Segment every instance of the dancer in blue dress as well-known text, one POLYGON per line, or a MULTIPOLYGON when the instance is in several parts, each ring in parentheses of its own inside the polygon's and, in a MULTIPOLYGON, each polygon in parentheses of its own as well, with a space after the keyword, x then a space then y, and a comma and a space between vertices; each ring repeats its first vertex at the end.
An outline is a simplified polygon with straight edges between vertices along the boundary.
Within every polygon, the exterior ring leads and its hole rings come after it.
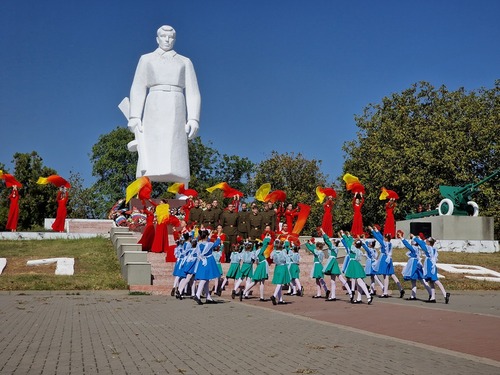
POLYGON ((430 298, 427 302, 432 303, 436 303, 435 289, 435 285, 438 285, 445 299, 445 303, 448 304, 450 297, 450 293, 446 292, 446 291, 443 285, 439 280, 437 272, 437 268, 438 252, 434 245, 436 240, 432 237, 427 238, 424 243, 424 241, 418 237, 410 234, 410 238, 415 240, 415 241, 420 247, 424 252, 426 257, 424 264, 424 279, 429 282, 431 290, 431 294, 430 298))
POLYGON ((171 293, 171 296, 175 296, 178 290, 180 280, 186 277, 186 274, 181 268, 185 260, 186 255, 188 251, 191 246, 190 240, 190 234, 186 231, 181 237, 177 243, 174 253, 176 260, 173 272, 173 276, 175 276, 174 283, 171 293))
POLYGON ((384 286, 382 295, 379 297, 384 298, 388 298, 389 296, 388 292, 389 284, 389 277, 391 277, 396 284, 400 292, 399 298, 403 298, 405 292, 399 280, 395 275, 392 257, 392 251, 393 249, 391 241, 391 234, 386 234, 384 238, 381 233, 376 228, 368 227, 372 234, 375 239, 380 243, 381 247, 381 256, 379 260, 374 267, 374 269, 378 274, 383 275, 384 281, 384 286))
POLYGON ((417 300, 416 294, 417 288, 417 281, 419 281, 423 284, 427 291, 430 298, 432 293, 431 289, 423 277, 423 267, 421 261, 420 249, 419 248, 414 240, 411 240, 411 244, 406 240, 400 232, 398 232, 397 236, 402 242, 405 247, 409 250, 406 254, 408 257, 407 263, 402 272, 404 280, 408 280, 411 281, 412 288, 411 291, 411 296, 407 300, 413 301, 417 300))
POLYGON ((209 242, 209 231, 207 230, 200 231, 199 240, 197 244, 197 250, 198 258, 194 270, 194 278, 198 281, 198 285, 194 300, 200 305, 202 305, 201 296, 202 292, 204 292, 206 299, 206 303, 217 303, 211 298, 209 286, 209 281, 220 277, 220 271, 213 256, 213 248, 220 245, 220 238, 218 238, 213 242, 209 242))
MULTIPOLYGON (((191 239, 190 246, 187 246, 186 253, 183 262, 180 267, 180 272, 184 273, 185 277, 181 279, 179 285, 178 289, 176 293, 176 298, 182 300, 186 292, 188 285, 192 280, 191 280, 195 272, 195 267, 197 262, 199 250, 197 246, 197 239, 191 239)), ((191 286, 191 297, 194 298, 195 292, 195 288, 191 286)))
POLYGON ((378 276, 376 271, 374 270, 374 266, 376 265, 378 254, 377 250, 375 246, 377 241, 371 240, 363 242, 363 248, 365 251, 364 256, 366 257, 365 270, 366 276, 370 276, 370 292, 371 296, 376 295, 375 282, 379 285, 383 292, 384 285, 378 276))

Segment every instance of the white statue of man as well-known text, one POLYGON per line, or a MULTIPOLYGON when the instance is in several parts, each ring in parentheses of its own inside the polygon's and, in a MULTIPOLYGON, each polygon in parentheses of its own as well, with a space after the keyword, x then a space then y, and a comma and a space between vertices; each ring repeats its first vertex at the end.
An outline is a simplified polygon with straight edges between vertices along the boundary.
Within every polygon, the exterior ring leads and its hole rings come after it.
POLYGON ((190 176, 188 150, 188 140, 195 137, 199 127, 201 99, 193 64, 189 59, 176 53, 173 49, 176 36, 175 30, 169 26, 161 26, 157 32, 157 38, 158 48, 154 52, 141 56, 135 74, 130 93, 130 103, 128 127, 136 136, 136 145, 128 150, 139 151, 139 158, 136 177, 147 176, 153 181, 168 182, 189 182, 190 176))

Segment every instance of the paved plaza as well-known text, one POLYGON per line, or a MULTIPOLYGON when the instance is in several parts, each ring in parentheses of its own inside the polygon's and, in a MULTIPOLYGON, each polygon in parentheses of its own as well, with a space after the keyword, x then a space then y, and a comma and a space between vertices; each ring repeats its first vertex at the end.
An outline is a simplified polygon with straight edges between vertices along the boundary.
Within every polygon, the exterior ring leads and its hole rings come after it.
POLYGON ((188 298, 181 301, 169 296, 129 295, 127 291, 79 292, 0 292, 0 374, 296 374, 418 374, 500 374, 500 355, 498 340, 500 329, 500 292, 452 292, 451 303, 428 304, 421 301, 410 302, 398 298, 376 299, 373 305, 351 305, 345 297, 335 303, 304 297, 288 297, 289 304, 276 306, 253 299, 240 301, 223 294, 219 304, 198 305, 188 298))

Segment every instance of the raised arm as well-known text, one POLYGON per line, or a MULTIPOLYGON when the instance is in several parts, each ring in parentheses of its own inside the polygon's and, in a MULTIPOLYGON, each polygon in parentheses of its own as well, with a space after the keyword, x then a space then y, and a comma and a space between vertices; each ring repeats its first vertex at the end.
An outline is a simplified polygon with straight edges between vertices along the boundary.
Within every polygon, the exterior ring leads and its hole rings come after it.
POLYGON ((314 255, 315 255, 315 245, 313 244, 309 241, 308 241, 305 243, 306 249, 307 250, 314 255))
POLYGON ((384 242, 384 240, 382 235, 376 228, 372 228, 370 225, 368 228, 370 231, 372 235, 381 245, 381 246, 385 247, 384 242))
POLYGON ((364 242, 362 242, 362 246, 365 251, 365 254, 362 255, 366 257, 367 258, 372 259, 372 252, 369 246, 364 242))
POLYGON ((428 258, 429 257, 431 256, 427 248, 427 244, 421 238, 417 236, 413 236, 412 238, 424 252, 428 258))

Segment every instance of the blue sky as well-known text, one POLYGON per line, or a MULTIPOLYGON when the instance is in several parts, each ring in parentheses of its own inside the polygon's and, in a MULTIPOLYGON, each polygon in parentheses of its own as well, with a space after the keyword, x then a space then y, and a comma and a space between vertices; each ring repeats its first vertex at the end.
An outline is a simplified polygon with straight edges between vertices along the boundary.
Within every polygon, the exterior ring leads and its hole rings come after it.
POLYGON ((70 170, 81 173, 87 186, 93 183, 89 154, 98 137, 127 124, 117 105, 128 94, 139 56, 157 48, 155 40, 157 28, 166 23, 177 30, 175 50, 193 60, 202 96, 201 138, 224 154, 244 156, 255 162, 266 160, 272 151, 302 153, 306 158, 322 160, 322 171, 334 180, 341 174, 344 154, 342 144, 357 137, 354 115, 362 113, 364 107, 420 81, 427 81, 437 87, 445 84, 451 91, 463 86, 468 90, 492 86, 499 77, 500 1, 445 1, 197 1, 49 1, 28 0, 24 1, 3 1, 0 7, 0 104, 2 136, 0 159, 12 172, 11 160, 14 153, 38 151, 46 166, 56 169, 61 176, 69 177, 70 170))

